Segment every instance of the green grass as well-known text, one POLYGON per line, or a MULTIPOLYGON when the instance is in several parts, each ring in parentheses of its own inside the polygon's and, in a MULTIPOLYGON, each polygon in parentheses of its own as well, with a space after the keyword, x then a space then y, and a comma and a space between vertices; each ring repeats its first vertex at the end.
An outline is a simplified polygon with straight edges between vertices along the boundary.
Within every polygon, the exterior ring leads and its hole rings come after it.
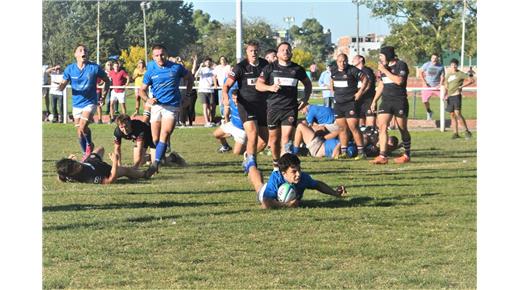
MULTIPOLYGON (((210 129, 177 129, 173 138, 173 146, 191 165, 185 168, 165 167, 149 181, 131 181, 124 179, 114 185, 65 184, 57 181, 53 167, 56 160, 79 150, 72 124, 43 124, 43 288, 56 288, 315 288, 476 288, 476 140, 451 140, 448 132, 413 132, 413 162, 403 165, 372 166, 365 161, 334 161, 302 158, 302 167, 315 178, 333 185, 346 184, 350 194, 349 199, 341 200, 309 190, 305 192, 303 206, 297 209, 261 210, 255 200, 255 193, 240 169, 241 157, 216 153, 217 143, 212 138, 210 129)), ((112 125, 92 125, 94 141, 110 151, 112 146, 112 125)), ((270 157, 259 155, 259 163, 265 178, 269 173, 270 157)), ((131 145, 127 141, 123 146, 123 162, 129 165, 131 145)))

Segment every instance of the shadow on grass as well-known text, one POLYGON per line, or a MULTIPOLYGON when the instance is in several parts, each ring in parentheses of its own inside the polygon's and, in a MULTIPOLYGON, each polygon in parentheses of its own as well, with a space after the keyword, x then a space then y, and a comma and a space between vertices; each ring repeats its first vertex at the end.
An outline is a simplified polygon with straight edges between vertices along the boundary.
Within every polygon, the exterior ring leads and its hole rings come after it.
POLYGON ((164 192, 150 192, 146 193, 140 192, 127 192, 126 194, 134 195, 155 194, 178 194, 182 195, 187 194, 197 194, 195 195, 203 194, 207 195, 225 193, 237 193, 248 192, 252 191, 246 189, 244 190, 235 189, 231 190, 218 190, 198 191, 192 191, 164 192))
POLYGON ((151 215, 130 217, 115 221, 113 220, 108 221, 108 220, 96 222, 86 223, 79 223, 69 224, 50 226, 43 227, 43 231, 55 231, 68 230, 83 229, 87 228, 92 229, 116 228, 127 227, 135 227, 134 223, 160 222, 171 223, 171 219, 172 220, 189 217, 198 217, 211 215, 212 216, 228 215, 239 214, 254 211, 251 209, 246 209, 242 210, 236 210, 216 212, 200 213, 161 216, 151 215))
POLYGON ((155 203, 149 202, 127 203, 93 204, 74 204, 51 206, 43 206, 43 212, 71 211, 94 210, 126 209, 143 208, 158 208, 179 207, 210 206, 220 205, 222 203, 214 202, 201 203, 197 202, 186 202, 186 203, 167 201, 163 201, 155 203))
POLYGON ((415 205, 417 202, 403 202, 403 200, 408 199, 412 199, 418 201, 418 198, 434 196, 440 193, 424 193, 422 194, 416 194, 418 195, 408 194, 396 195, 380 198, 376 198, 364 196, 353 197, 349 199, 340 199, 323 201, 317 200, 302 200, 301 208, 332 208, 355 207, 379 207, 402 206, 406 206, 415 205))

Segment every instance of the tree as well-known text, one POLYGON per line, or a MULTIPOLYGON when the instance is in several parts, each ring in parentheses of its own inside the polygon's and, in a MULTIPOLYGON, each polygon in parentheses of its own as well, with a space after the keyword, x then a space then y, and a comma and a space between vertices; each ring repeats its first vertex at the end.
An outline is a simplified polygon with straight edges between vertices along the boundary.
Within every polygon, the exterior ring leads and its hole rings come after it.
POLYGON ((290 35, 294 40, 294 46, 310 52, 312 55, 314 61, 319 62, 325 61, 330 49, 326 42, 326 35, 323 30, 323 27, 316 18, 311 18, 309 19, 305 19, 301 27, 294 25, 289 30, 290 35))
MULTIPOLYGON (((386 18, 390 25, 392 34, 385 39, 385 45, 392 45, 396 47, 401 58, 408 59, 411 63, 415 63, 428 59, 432 53, 441 53, 447 50, 455 50, 460 49, 461 41, 461 20, 463 5, 463 1, 453 1, 434 0, 432 1, 381 1, 367 2, 367 6, 371 9, 374 16, 379 17, 386 18)), ((468 54, 475 55, 476 49, 476 14, 477 12, 475 0, 469 0, 466 21, 466 50, 468 54)))
POLYGON ((308 51, 300 48, 294 48, 293 51, 292 61, 293 61, 298 64, 305 68, 307 68, 312 64, 314 59, 312 54, 308 51))
MULTIPOLYGON (((83 43, 90 49, 91 59, 96 46, 97 6, 98 1, 74 1, 43 1, 43 63, 69 63, 73 61, 72 51, 77 43, 83 43)), ((143 37, 143 17, 141 8, 138 1, 100 1, 100 61, 104 61, 111 55, 119 55, 121 51, 131 46, 144 46, 143 37)), ((197 33, 192 21, 192 5, 177 1, 152 1, 151 8, 146 13, 148 44, 161 43, 168 47, 168 54, 178 54, 185 43, 194 43, 197 37, 197 33)))
POLYGON ((137 66, 137 64, 139 60, 144 58, 144 47, 136 46, 130 46, 129 49, 123 50, 121 52, 120 59, 122 59, 125 65, 125 68, 129 74, 132 74, 134 70, 137 66))

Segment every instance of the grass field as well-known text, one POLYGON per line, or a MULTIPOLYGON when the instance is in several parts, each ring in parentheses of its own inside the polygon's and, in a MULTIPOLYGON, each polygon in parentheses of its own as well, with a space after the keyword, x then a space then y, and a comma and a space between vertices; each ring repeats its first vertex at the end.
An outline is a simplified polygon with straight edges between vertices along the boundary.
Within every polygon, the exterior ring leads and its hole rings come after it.
MULTIPOLYGON (((239 156, 216 154, 217 144, 211 137, 211 128, 176 129, 172 147, 184 156, 190 165, 185 168, 162 168, 160 173, 148 181, 132 181, 124 179, 113 185, 66 184, 58 182, 54 173, 55 160, 79 151, 72 124, 43 124, 43 288, 233 288, 476 288, 476 140, 450 140, 451 133, 412 131, 413 153, 411 163, 403 165, 372 166, 365 161, 333 161, 302 158, 302 168, 315 178, 334 185, 345 183, 350 193, 350 198, 341 200, 309 190, 305 192, 303 206, 297 209, 261 210, 255 200, 255 194, 241 171, 239 156)), ((111 150, 113 126, 92 124, 94 142, 111 150)), ((259 155, 259 163, 265 178, 269 173, 270 157, 259 155)), ((131 144, 123 143, 123 162, 129 165, 131 144)))

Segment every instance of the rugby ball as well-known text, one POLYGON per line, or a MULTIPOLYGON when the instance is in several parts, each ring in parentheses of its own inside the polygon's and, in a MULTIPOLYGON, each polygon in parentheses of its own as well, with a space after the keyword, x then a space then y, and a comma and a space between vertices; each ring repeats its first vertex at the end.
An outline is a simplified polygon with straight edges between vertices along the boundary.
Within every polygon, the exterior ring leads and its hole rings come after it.
POLYGON ((278 189, 277 195, 278 197, 278 201, 283 202, 281 203, 286 203, 296 198, 296 192, 295 188, 292 184, 288 183, 283 183, 278 189))

